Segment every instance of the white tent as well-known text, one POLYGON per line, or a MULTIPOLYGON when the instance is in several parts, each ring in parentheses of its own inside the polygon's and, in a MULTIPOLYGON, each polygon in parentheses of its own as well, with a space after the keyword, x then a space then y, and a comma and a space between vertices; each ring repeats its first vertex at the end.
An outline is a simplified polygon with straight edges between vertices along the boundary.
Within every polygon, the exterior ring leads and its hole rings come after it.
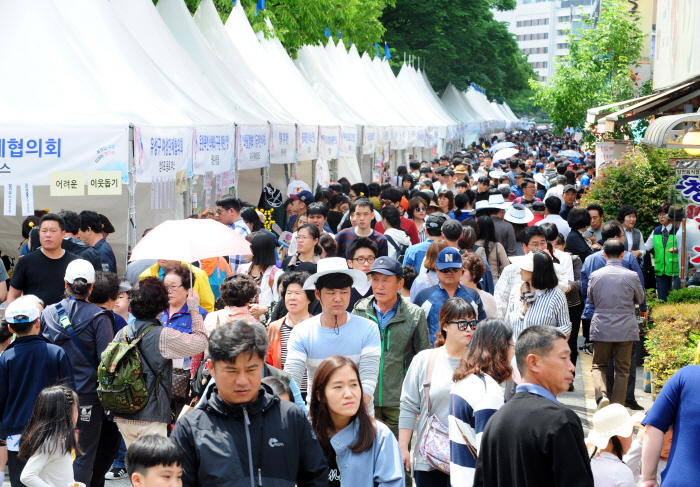
POLYGON ((464 125, 464 143, 469 144, 478 140, 479 135, 482 134, 481 125, 485 121, 469 103, 463 93, 459 91, 451 84, 449 84, 443 94, 441 101, 454 117, 462 121, 464 125))

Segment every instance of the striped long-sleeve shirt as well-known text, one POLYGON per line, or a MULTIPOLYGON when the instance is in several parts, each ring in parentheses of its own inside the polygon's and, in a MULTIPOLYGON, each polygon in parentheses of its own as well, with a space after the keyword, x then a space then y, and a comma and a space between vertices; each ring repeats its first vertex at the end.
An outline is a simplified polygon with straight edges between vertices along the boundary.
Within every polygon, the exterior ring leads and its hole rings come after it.
POLYGON ((450 485, 456 487, 469 487, 473 485, 476 463, 476 459, 470 451, 466 443, 465 438, 476 450, 478 456, 483 431, 489 419, 505 402, 503 393, 498 383, 488 375, 480 376, 473 374, 453 385, 450 400, 449 427, 450 451, 450 485))
POLYGON ((347 357, 354 361, 359 367, 361 381, 364 393, 372 397, 378 380, 380 357, 380 334, 376 324, 365 318, 347 313, 347 322, 343 325, 336 329, 322 328, 320 321, 320 314, 296 325, 290 335, 287 347, 287 356, 284 366, 284 370, 292 375, 297 384, 302 384, 304 372, 308 371, 308 381, 309 387, 308 398, 312 397, 310 388, 313 383, 315 371, 323 360, 334 355, 339 355, 347 357))
POLYGON ((558 288, 545 291, 535 290, 536 299, 526 311, 524 318, 521 318, 522 304, 520 297, 520 287, 515 287, 511 292, 506 315, 506 321, 512 326, 514 341, 527 328, 534 325, 551 326, 559 328, 564 334, 568 335, 572 328, 568 310, 568 304, 564 293, 558 288))

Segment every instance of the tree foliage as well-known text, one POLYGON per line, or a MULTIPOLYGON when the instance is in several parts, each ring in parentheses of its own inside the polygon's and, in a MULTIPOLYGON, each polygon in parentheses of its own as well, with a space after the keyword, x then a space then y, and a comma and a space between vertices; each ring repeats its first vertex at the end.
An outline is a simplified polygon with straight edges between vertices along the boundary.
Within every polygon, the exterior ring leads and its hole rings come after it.
POLYGON ((489 97, 508 98, 515 95, 521 90, 528 88, 527 80, 535 75, 526 58, 520 51, 513 35, 508 32, 506 25, 495 20, 490 9, 508 10, 515 8, 515 0, 423 0, 419 2, 412 0, 396 0, 395 6, 386 8, 380 19, 386 30, 383 38, 395 52, 413 55, 424 61, 428 78, 436 90, 441 91, 451 82, 460 90, 467 90, 471 81, 485 89, 489 97))
MULTIPOLYGON (((622 0, 603 0, 599 18, 595 28, 588 28, 568 34, 569 54, 556 63, 556 71, 544 85, 532 78, 529 82, 535 93, 535 102, 542 107, 552 120, 556 130, 561 131, 567 127, 581 128, 585 125, 587 112, 589 108, 611 104, 638 96, 638 91, 634 88, 631 76, 631 67, 636 66, 641 52, 644 36, 634 19, 630 18, 626 5, 622 0)), ((592 19, 584 19, 584 23, 592 27, 592 19)))
MULTIPOLYGON (((271 34, 264 20, 269 19, 274 27, 274 33, 280 40, 291 56, 295 58, 297 50, 306 44, 315 44, 328 41, 324 31, 327 27, 335 38, 339 31, 346 43, 352 42, 359 46, 372 45, 381 39, 385 30, 379 19, 385 6, 393 4, 393 0, 267 0, 265 9, 256 14, 256 0, 240 0, 254 30, 271 34)), ((226 22, 233 6, 231 0, 213 0, 223 22, 226 22)), ((194 13, 201 0, 185 0, 190 12, 194 13)))

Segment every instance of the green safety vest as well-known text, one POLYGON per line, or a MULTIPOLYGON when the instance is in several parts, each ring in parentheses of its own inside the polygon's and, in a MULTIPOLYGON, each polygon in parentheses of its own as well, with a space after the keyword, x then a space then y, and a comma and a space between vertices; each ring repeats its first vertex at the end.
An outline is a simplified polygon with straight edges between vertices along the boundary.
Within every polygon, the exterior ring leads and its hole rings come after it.
POLYGON ((670 233, 665 248, 663 244, 663 238, 659 227, 653 231, 654 265, 656 275, 679 276, 679 254, 667 252, 668 249, 677 247, 677 242, 675 233, 670 233))

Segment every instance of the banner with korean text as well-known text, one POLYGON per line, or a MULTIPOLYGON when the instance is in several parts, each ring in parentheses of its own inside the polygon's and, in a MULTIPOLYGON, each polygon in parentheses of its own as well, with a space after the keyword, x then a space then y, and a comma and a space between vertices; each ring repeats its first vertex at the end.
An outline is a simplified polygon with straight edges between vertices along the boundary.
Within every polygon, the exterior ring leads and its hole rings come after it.
POLYGON ((290 125, 272 124, 271 128, 270 155, 270 164, 290 164, 296 161, 296 146, 295 141, 296 133, 296 129, 294 125, 290 125))
POLYGON ((346 127, 341 127, 341 137, 339 151, 339 157, 356 157, 357 141, 357 127, 353 126, 348 126, 346 127))
POLYGON ((193 127, 170 127, 134 126, 134 154, 136 170, 136 182, 141 183, 153 183, 157 181, 175 181, 177 172, 191 167, 192 153, 193 127))
POLYGON ((195 126, 194 131, 193 154, 193 162, 192 173, 198 175, 203 175, 208 172, 212 172, 215 176, 234 169, 235 147, 235 125, 229 126, 195 126))
POLYGON ((312 160, 318 158, 318 126, 312 125, 297 125, 297 159, 300 161, 312 160))
POLYGON ((269 160, 269 141, 270 129, 269 125, 246 125, 237 127, 238 137, 238 170, 243 170, 267 167, 269 160))
POLYGON ((378 131, 376 127, 364 126, 363 131, 363 155, 372 154, 376 151, 377 145, 378 135, 378 131))
POLYGON ((337 126, 319 126, 319 157, 329 161, 338 157, 339 144, 340 128, 337 126))
POLYGON ((88 128, 37 124, 29 126, 0 124, 0 185, 12 184, 49 185, 51 172, 90 171, 120 171, 125 182, 128 174, 128 158, 129 130, 128 126, 97 126, 88 128))

